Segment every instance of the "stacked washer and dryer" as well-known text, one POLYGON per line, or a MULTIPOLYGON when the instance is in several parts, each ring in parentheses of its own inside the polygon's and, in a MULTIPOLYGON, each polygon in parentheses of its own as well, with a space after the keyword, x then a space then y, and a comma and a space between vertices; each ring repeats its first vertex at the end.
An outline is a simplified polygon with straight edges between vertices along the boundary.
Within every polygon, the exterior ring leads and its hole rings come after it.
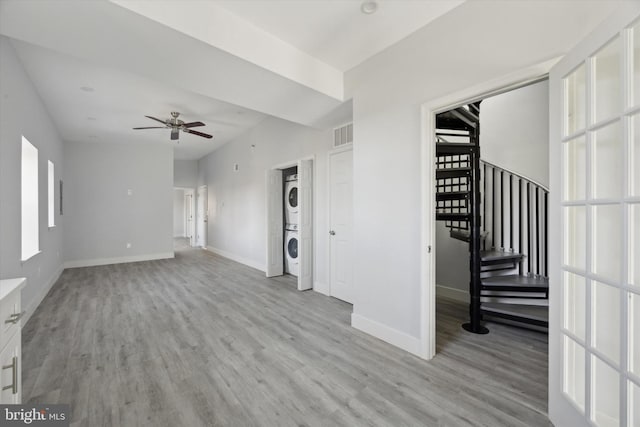
POLYGON ((298 277, 299 271, 298 248, 298 230, 299 222, 298 199, 298 177, 297 173, 286 175, 285 173, 284 182, 285 229, 284 242, 285 261, 284 272, 298 277))

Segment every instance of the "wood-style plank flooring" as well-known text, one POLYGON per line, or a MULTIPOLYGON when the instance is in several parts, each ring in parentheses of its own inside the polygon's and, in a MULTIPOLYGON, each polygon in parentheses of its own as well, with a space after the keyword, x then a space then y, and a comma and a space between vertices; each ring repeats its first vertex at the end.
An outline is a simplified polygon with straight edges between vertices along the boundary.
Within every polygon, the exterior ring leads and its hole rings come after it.
POLYGON ((547 336, 491 323, 489 335, 471 335, 459 328, 467 310, 463 304, 443 299, 438 301, 438 354, 431 362, 424 361, 350 327, 351 305, 313 292, 298 292, 291 277, 267 279, 263 273, 204 251, 189 248, 178 251, 174 259, 66 270, 23 330, 23 402, 72 404, 72 426, 508 426, 547 426, 547 336))

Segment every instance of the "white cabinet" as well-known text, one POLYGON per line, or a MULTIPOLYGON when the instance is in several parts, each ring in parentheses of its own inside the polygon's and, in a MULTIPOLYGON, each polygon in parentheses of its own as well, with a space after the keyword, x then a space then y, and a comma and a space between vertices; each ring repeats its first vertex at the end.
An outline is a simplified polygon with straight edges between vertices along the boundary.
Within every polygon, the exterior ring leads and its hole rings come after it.
POLYGON ((0 391, 0 404, 16 404, 21 403, 21 377, 20 373, 21 365, 21 337, 20 333, 15 333, 0 353, 0 363, 2 366, 2 371, 0 375, 0 384, 2 388, 0 391))
POLYGON ((21 403, 21 318, 23 314, 21 310, 20 291, 27 281, 23 278, 15 279, 0 280, 0 404, 16 404, 21 403))

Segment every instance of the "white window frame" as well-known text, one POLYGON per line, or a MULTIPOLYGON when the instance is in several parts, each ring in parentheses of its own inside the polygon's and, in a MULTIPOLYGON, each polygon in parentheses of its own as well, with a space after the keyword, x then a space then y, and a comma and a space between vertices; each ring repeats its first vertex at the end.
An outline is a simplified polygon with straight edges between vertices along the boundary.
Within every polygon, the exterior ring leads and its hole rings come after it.
POLYGON ((55 167, 54 163, 50 160, 48 160, 48 227, 51 228, 55 227, 55 167))
POLYGON ((22 135, 21 158, 21 260, 26 261, 40 252, 39 243, 39 202, 38 149, 22 135))

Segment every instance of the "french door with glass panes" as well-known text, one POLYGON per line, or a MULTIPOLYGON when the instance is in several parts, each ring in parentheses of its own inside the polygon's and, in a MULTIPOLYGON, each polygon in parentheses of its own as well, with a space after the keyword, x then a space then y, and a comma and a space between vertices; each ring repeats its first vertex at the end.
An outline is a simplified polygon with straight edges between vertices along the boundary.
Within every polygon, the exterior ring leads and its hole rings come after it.
POLYGON ((640 427, 640 18, 640 4, 629 2, 570 53, 550 72, 551 183, 550 238, 551 281, 549 395, 549 415, 556 426, 576 426, 583 425, 640 427))

